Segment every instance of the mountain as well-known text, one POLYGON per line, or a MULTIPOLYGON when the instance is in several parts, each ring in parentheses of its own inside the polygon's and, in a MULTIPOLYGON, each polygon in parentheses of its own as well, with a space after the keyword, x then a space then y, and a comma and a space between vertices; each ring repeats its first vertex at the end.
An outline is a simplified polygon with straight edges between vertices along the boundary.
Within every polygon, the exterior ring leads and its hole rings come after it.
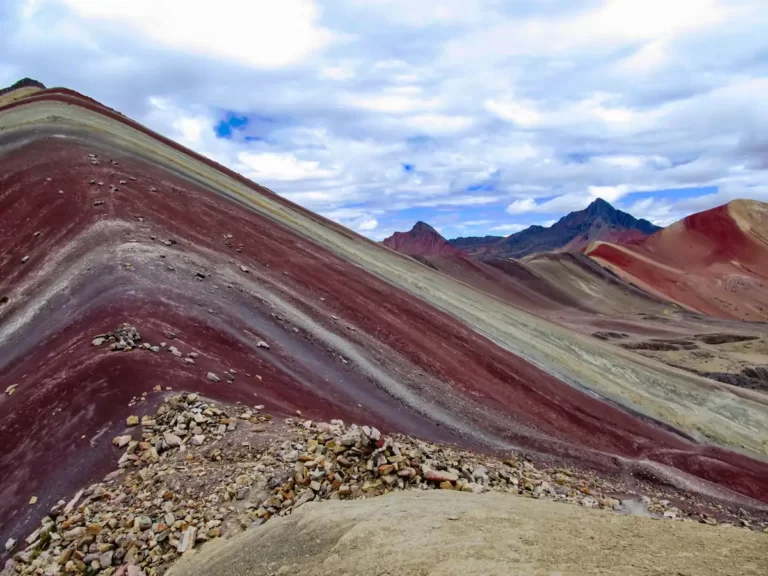
POLYGON ((570 213, 548 228, 536 225, 497 241, 491 241, 495 237, 475 238, 460 238, 448 242, 455 248, 485 257, 518 258, 541 252, 561 251, 582 252, 590 242, 598 240, 615 241, 632 241, 641 239, 661 229, 644 219, 637 219, 625 212, 616 209, 603 199, 596 199, 586 209, 570 213))
POLYGON ((459 237, 448 241, 450 245, 459 250, 469 253, 475 253, 491 245, 502 241, 506 237, 500 236, 488 235, 481 237, 459 237))
POLYGON ((726 205, 692 215, 646 238, 630 243, 599 241, 590 244, 586 251, 590 257, 613 270, 626 280, 646 290, 692 310, 716 317, 768 321, 768 241, 768 204, 750 200, 735 200, 726 205))
POLYGON ((429 225, 419 220, 409 232, 396 232, 391 236, 385 239, 382 243, 386 246, 394 250, 407 255, 416 256, 456 255, 460 252, 453 247, 433 228, 429 225))
MULTIPOLYGON (((610 510, 616 503, 602 499, 591 478, 609 478, 612 494, 653 494, 683 508, 695 498, 697 510, 713 510, 712 493, 729 510, 746 510, 753 528, 764 528, 757 501, 768 504, 768 405, 743 391, 668 366, 582 332, 585 317, 610 333, 632 326, 646 334, 689 329, 689 316, 655 321, 600 309, 601 317, 579 304, 594 288, 548 290, 575 266, 583 268, 580 279, 612 275, 566 253, 553 264, 496 267, 483 278, 489 291, 471 285, 471 275, 493 267, 466 268, 466 282, 418 263, 300 206, 90 98, 68 89, 24 86, 0 97, 0 522, 1 562, 12 556, 14 573, 163 573, 167 559, 200 541, 245 525, 242 511, 249 502, 260 523, 314 497, 353 500, 401 488, 488 488, 490 477, 508 492, 547 497, 531 465, 566 471, 575 488, 561 494, 578 501, 587 489, 610 510), (503 456, 501 469, 458 466, 469 461, 458 449, 503 456), (419 444, 397 455, 388 440, 395 433, 419 438, 419 444), (553 314, 546 319, 528 309, 523 298, 553 314), (253 466, 268 461, 282 467, 274 472, 253 466), (491 283, 513 278, 494 294, 491 283), (329 469, 300 464, 324 460, 329 469), (204 526, 209 517, 222 521, 220 526, 204 526), (243 506, 223 506, 240 498, 243 506)), ((448 255, 423 258, 473 262, 468 257, 448 255)), ((749 250, 726 255, 748 258, 749 250)))

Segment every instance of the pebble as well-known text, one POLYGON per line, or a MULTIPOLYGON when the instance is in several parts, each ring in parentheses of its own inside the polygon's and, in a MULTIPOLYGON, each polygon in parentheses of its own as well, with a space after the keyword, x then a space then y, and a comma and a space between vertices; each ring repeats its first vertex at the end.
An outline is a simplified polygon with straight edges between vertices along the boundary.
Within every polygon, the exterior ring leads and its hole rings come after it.
POLYGON ((265 341, 261 340, 259 340, 256 345, 257 345, 258 348, 262 348, 268 350, 270 349, 270 347, 265 341))
POLYGON ((221 381, 220 377, 218 377, 215 373, 209 372, 207 374, 207 379, 210 381, 215 382, 217 383, 221 381))

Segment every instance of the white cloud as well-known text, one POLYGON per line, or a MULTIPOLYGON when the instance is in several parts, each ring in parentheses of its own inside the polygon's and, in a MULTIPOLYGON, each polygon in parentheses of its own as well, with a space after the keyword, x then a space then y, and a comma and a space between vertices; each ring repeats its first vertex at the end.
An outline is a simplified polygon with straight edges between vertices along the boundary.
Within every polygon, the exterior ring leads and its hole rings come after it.
POLYGON ((592 200, 600 198, 609 202, 614 202, 631 191, 630 186, 622 184, 617 186, 588 186, 588 192, 592 200))
POLYGON ((257 181, 272 180, 294 180, 331 177, 336 174, 336 170, 320 169, 320 162, 298 160, 293 154, 285 153, 281 154, 275 153, 261 153, 241 152, 236 156, 242 164, 247 175, 257 181))
POLYGON ((179 1, 4 0, 0 9, 0 85, 30 74, 50 85, 65 85, 81 91, 296 201, 372 238, 390 232, 419 207, 419 216, 457 230, 468 222, 482 222, 471 229, 484 234, 488 226, 510 226, 508 213, 558 215, 583 208, 598 196, 630 208, 636 191, 653 196, 653 202, 636 206, 657 224, 741 195, 764 199, 768 178, 768 115, 763 104, 768 97, 768 80, 762 72, 768 52, 768 15, 758 0, 651 0, 641 3, 628 0, 552 1, 531 3, 472 0, 374 0, 292 0, 274 5, 223 0, 207 7, 179 1), (249 119, 228 139, 215 137, 218 123, 234 116, 249 119), (692 189, 705 186, 718 190, 704 195, 692 189), (689 189, 671 198, 662 190, 689 189))
POLYGON ((507 206, 506 211, 511 214, 521 214, 525 213, 530 212, 536 209, 537 204, 535 198, 527 198, 514 201, 507 206))
POLYGON ((397 114, 420 111, 431 110, 436 110, 439 106, 439 102, 435 99, 425 99, 415 98, 398 94, 395 88, 394 93, 386 94, 373 94, 369 95, 357 94, 349 94, 345 99, 347 105, 369 111, 374 112, 397 114))
POLYGON ((132 31, 154 42, 176 49, 232 60, 259 67, 280 67, 296 63, 323 48, 332 40, 332 34, 318 25, 320 10, 312 0, 284 0, 268 3, 237 0, 219 0, 215 2, 191 4, 185 0, 55 0, 66 5, 88 20, 107 22, 132 31))
POLYGON ((374 218, 370 218, 361 222, 357 227, 358 231, 371 231, 376 229, 378 225, 378 221, 374 218))
POLYGON ((542 121, 542 116, 538 111, 534 109, 533 104, 515 101, 511 95, 501 100, 489 99, 484 102, 484 105, 487 110, 497 115, 501 118, 512 122, 522 127, 533 127, 538 125, 542 121))
POLYGON ((404 120, 405 123, 417 130, 430 134, 448 134, 463 131, 470 127, 473 123, 473 118, 465 116, 455 116, 439 114, 423 114, 409 117, 404 120))
POLYGON ((336 65, 323 67, 320 71, 320 78, 341 81, 350 80, 356 76, 356 64, 352 62, 347 62, 343 63, 340 63, 336 65))
POLYGON ((630 73, 646 73, 664 64, 668 58, 668 49, 664 41, 653 41, 645 45, 632 55, 619 63, 619 68, 630 73))
POLYGON ((579 11, 569 10, 562 16, 549 14, 545 17, 499 19, 488 26, 476 29, 448 43, 444 55, 451 63, 471 62, 490 57, 496 61, 515 56, 556 57, 563 54, 570 56, 645 42, 676 38, 724 23, 739 13, 724 0, 647 0, 643 2, 632 0, 607 0, 595 3, 581 3, 589 9, 579 11))

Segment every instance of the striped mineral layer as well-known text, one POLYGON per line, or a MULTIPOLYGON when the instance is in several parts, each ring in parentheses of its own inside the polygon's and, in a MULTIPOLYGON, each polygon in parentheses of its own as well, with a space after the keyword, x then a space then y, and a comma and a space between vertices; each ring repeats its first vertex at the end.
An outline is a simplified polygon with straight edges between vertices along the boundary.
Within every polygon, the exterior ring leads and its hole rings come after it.
POLYGON ((759 513, 768 501, 768 402, 764 394, 708 380, 595 338, 536 314, 511 291, 496 295, 381 246, 304 209, 73 91, 24 87, 24 94, 5 93, 0 101, 0 391, 9 390, 0 397, 0 540, 38 522, 55 502, 115 468, 111 439, 123 431, 131 399, 145 394, 144 413, 152 412, 162 396, 154 388, 195 391, 221 402, 264 405, 270 413, 370 423, 383 429, 493 453, 517 449, 551 462, 565 461, 632 482, 658 482, 759 513), (150 347, 116 352, 91 340, 126 323, 136 328, 150 347))

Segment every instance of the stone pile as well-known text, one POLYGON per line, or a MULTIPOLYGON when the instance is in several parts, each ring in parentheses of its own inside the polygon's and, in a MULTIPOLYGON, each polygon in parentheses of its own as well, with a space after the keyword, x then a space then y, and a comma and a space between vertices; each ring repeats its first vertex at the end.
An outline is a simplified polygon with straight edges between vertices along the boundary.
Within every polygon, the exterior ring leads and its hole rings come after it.
MULTIPOLYGON (((126 423, 128 428, 142 429, 140 434, 126 434, 113 438, 113 445, 124 450, 115 470, 104 481, 80 491, 67 501, 60 500, 42 521, 41 526, 20 543, 26 547, 15 553, 7 568, 18 574, 102 574, 106 576, 118 574, 154 575, 162 573, 172 560, 198 543, 221 535, 221 522, 231 511, 217 505, 211 494, 226 493, 225 486, 236 471, 229 466, 215 465, 224 458, 219 448, 204 456, 188 454, 188 449, 202 447, 236 429, 238 419, 211 404, 201 401, 195 393, 167 396, 154 416, 128 416, 126 423), (187 485, 210 473, 214 485, 198 484, 197 488, 187 485)), ((239 417, 260 425, 270 421, 272 417, 247 408, 239 417)), ((10 552, 20 544, 11 538, 5 545, 10 552)))
POLYGON ((129 351, 140 346, 144 347, 148 349, 150 344, 140 345, 139 342, 142 338, 136 328, 127 324, 122 324, 118 329, 103 334, 95 335, 92 341, 92 345, 96 346, 100 346, 105 343, 110 345, 110 349, 116 351, 129 351))
MULTIPOLYGON (((290 417, 280 424, 263 412, 264 405, 219 407, 193 393, 167 395, 154 415, 128 416, 126 434, 115 437, 112 443, 122 451, 115 471, 99 482, 56 504, 37 530, 21 541, 9 540, 5 548, 15 553, 7 567, 13 575, 99 574, 106 576, 156 576, 162 574, 173 561, 202 542, 257 526, 276 516, 285 516, 306 503, 332 499, 352 499, 373 497, 396 490, 453 490, 476 493, 492 491, 574 503, 582 506, 622 511, 622 502, 607 495, 622 489, 588 472, 559 468, 540 470, 525 458, 510 456, 502 460, 401 435, 385 436, 372 426, 345 425, 340 419, 325 423, 290 417)), ((686 513, 670 505, 670 501, 642 496, 643 507, 658 517, 716 523, 711 516, 686 513)), ((126 330, 117 335, 135 342, 137 334, 126 330)))

